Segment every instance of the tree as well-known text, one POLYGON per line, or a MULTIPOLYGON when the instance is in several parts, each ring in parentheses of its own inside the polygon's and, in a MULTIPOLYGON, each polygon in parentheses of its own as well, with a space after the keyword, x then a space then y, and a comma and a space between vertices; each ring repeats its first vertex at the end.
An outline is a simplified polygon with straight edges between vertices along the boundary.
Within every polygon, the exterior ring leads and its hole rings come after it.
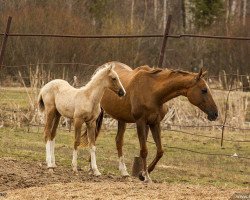
POLYGON ((194 22, 197 28, 201 28, 208 27, 213 24, 216 20, 222 16, 225 10, 224 9, 223 0, 191 0, 191 12, 193 13, 194 17, 194 22))

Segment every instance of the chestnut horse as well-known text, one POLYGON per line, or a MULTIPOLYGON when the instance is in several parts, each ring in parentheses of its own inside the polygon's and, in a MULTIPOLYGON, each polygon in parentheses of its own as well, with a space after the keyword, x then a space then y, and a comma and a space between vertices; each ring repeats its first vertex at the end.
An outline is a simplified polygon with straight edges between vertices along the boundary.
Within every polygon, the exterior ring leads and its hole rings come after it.
MULTIPOLYGON (((100 102, 106 88, 108 88, 116 93, 120 96, 124 96, 126 93, 122 85, 116 72, 112 68, 112 64, 105 64, 96 71, 86 86, 76 89, 63 80, 57 79, 46 84, 41 90, 38 98, 38 102, 40 111, 45 111, 46 120, 44 134, 46 145, 46 156, 47 166, 50 170, 56 167, 54 153, 56 130, 61 116, 74 119, 75 137, 72 164, 74 172, 77 172, 77 149, 80 143, 82 123, 85 122, 87 127, 87 137, 85 138, 89 144, 91 161, 91 167, 94 175, 97 176, 101 175, 97 167, 96 162, 95 150, 96 150, 95 144, 96 136, 96 121, 101 111, 100 102)), ((97 127, 98 130, 101 127, 97 127)))
POLYGON ((126 127, 126 123, 136 123, 137 132, 140 145, 140 157, 142 158, 143 170, 138 178, 146 182, 150 181, 149 173, 153 171, 157 163, 163 155, 163 150, 161 142, 161 134, 160 123, 167 111, 164 107, 164 103, 172 99, 181 95, 187 97, 190 103, 196 106, 206 113, 210 121, 216 120, 218 113, 217 107, 211 95, 210 90, 206 82, 203 78, 206 72, 192 73, 178 70, 160 69, 153 69, 147 66, 140 67, 133 70, 127 65, 117 62, 109 62, 115 65, 114 69, 119 76, 122 83, 127 92, 126 97, 121 99, 114 95, 110 90, 106 90, 101 101, 102 108, 111 116, 118 121, 118 129, 116 137, 116 146, 118 151, 119 163, 119 169, 123 176, 128 176, 122 152, 124 134, 126 127), (157 148, 156 156, 148 168, 146 160, 148 152, 147 145, 147 138, 148 126, 150 129, 157 148))

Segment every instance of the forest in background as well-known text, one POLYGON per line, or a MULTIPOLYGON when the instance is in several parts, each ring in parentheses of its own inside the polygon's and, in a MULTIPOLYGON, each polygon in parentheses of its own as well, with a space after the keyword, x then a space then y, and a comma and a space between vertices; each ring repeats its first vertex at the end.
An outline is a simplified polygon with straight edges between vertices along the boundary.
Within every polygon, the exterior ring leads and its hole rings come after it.
MULTIPOLYGON (((248 0, 128 0, 124 1, 118 0, 18 0, 0 0, 0 32, 4 33, 8 16, 13 17, 10 33, 35 33, 58 34, 86 35, 119 34, 163 34, 168 14, 173 14, 170 34, 181 34, 186 33, 229 36, 250 37, 250 4, 248 0)), ((42 62, 66 62, 85 63, 99 65, 112 60, 120 61, 134 67, 146 64, 150 66, 156 66, 161 46, 162 38, 116 39, 80 39, 58 38, 26 37, 10 37, 4 59, 4 65, 18 65, 42 62)), ((209 70, 210 74, 218 75, 221 70, 231 73, 250 74, 250 48, 249 41, 221 40, 193 38, 185 38, 177 39, 169 38, 163 66, 182 69, 191 71, 194 67, 203 65, 209 70)), ((16 73, 13 68, 9 68, 8 73, 16 73)), ((82 71, 90 69, 82 67, 82 71)))

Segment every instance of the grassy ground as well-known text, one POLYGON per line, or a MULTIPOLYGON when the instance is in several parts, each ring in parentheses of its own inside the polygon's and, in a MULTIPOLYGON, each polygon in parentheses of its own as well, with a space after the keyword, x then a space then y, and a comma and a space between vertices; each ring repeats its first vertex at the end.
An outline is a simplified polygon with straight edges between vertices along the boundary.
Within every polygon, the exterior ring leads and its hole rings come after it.
MULTIPOLYGON (((165 155, 158 164, 155 170, 151 175, 153 180, 161 182, 187 183, 196 184, 232 187, 236 186, 241 187, 247 187, 249 183, 250 168, 249 168, 250 160, 241 159, 232 157, 209 156, 205 155, 197 154, 191 152, 165 148, 165 155)), ((33 160, 41 162, 45 161, 45 147, 42 135, 42 129, 34 128, 29 132, 25 129, 0 128, 0 157, 12 157, 29 161, 33 160)), ((163 144, 196 150, 196 151, 229 154, 233 155, 235 153, 241 156, 249 156, 250 148, 247 144, 241 144, 225 143, 225 149, 220 148, 218 140, 202 139, 189 136, 184 136, 179 133, 163 131, 163 144)), ((115 131, 102 131, 102 135, 98 138, 97 147, 97 162, 99 167, 103 174, 113 174, 119 176, 117 168, 118 164, 114 141, 115 135, 115 131)), ((60 129, 56 139, 56 156, 57 164, 70 168, 73 143, 73 134, 60 129)), ((130 172, 132 167, 133 157, 139 154, 139 147, 137 137, 134 130, 129 130, 126 134, 125 145, 124 149, 127 166, 130 172)), ((79 165, 83 168, 88 167, 88 150, 82 150, 79 159, 79 165)), ((149 144, 149 161, 151 161, 155 153, 155 149, 154 144, 149 144)), ((235 134, 243 138, 245 134, 236 133, 232 133, 231 136, 235 134)), ((152 141, 151 136, 148 141, 152 141)))

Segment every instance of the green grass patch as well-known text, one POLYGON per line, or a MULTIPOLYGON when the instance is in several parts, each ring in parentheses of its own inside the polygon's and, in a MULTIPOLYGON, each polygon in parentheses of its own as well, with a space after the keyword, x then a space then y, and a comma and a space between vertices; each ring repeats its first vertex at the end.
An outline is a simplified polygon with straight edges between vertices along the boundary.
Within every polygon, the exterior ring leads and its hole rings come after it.
MULTIPOLYGON (((249 156, 250 148, 246 143, 237 144, 229 142, 225 142, 225 149, 221 149, 218 140, 182 135, 182 134, 175 132, 164 131, 162 135, 162 139, 164 146, 165 153, 163 157, 159 162, 156 168, 151 174, 151 178, 156 181, 163 182, 172 182, 177 183, 186 182, 192 184, 197 184, 212 185, 220 187, 247 187, 249 183, 250 168, 249 170, 250 162, 246 159, 240 159, 236 157, 227 157, 203 155, 181 150, 167 148, 166 145, 179 147, 207 153, 233 154, 236 153, 241 156, 249 156)), ((43 138, 42 129, 34 128, 29 132, 24 128, 17 129, 5 128, 0 128, 0 157, 13 157, 24 160, 30 160, 34 161, 45 162, 45 146, 43 138)), ((117 154, 115 144, 115 131, 103 131, 98 139, 97 144, 97 163, 102 173, 106 174, 110 173, 119 176, 117 154)), ((73 143, 74 134, 63 130, 59 130, 56 139, 56 149, 55 151, 57 164, 67 167, 71 167, 73 143)), ((139 143, 134 130, 128 130, 125 135, 125 140, 124 151, 126 163, 130 174, 134 156, 139 156, 139 143)), ((88 163, 89 151, 86 149, 80 151, 79 158, 79 166, 84 167, 89 165, 88 163)), ((156 152, 155 144, 148 143, 149 154, 148 157, 148 162, 152 161, 156 152)), ((244 133, 237 133, 238 137, 245 137, 244 133)), ((151 136, 148 141, 152 141, 151 136)), ((229 134, 235 135, 234 132, 229 134)))

